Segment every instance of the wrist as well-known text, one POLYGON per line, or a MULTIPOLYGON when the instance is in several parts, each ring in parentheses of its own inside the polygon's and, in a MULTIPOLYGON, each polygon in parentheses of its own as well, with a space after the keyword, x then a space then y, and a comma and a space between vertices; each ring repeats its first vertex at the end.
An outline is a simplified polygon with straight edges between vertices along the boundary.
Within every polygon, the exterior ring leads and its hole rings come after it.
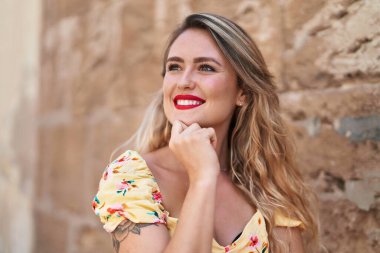
POLYGON ((189 178, 190 188, 191 186, 196 187, 207 187, 216 185, 217 180, 219 172, 218 170, 217 172, 213 173, 209 173, 198 176, 193 178, 189 178))

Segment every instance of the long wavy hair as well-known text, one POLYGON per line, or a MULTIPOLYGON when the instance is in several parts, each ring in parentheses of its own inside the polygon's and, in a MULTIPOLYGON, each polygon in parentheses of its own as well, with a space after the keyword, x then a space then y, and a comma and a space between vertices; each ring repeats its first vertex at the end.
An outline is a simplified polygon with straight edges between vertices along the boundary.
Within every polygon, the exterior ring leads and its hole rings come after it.
MULTIPOLYGON (((293 146, 290 142, 285 125, 280 115, 279 101, 273 79, 257 46, 247 33, 235 23, 225 17, 206 13, 199 13, 188 16, 184 21, 172 34, 164 51, 162 77, 166 72, 166 61, 171 45, 186 30, 192 28, 207 30, 236 72, 238 77, 237 85, 242 89, 246 99, 244 105, 236 108, 229 127, 228 142, 230 167, 228 171, 233 182, 245 193, 247 198, 263 215, 266 221, 269 238, 270 247, 273 252, 290 252, 284 243, 274 236, 273 231, 275 224, 274 217, 276 212, 302 222, 303 231, 307 252, 316 252, 319 245, 319 229, 316 209, 313 205, 316 201, 316 197, 305 184, 300 173, 295 164, 293 146)), ((129 140, 128 144, 134 143, 135 149, 142 153, 153 151, 168 145, 170 136, 171 126, 164 113, 163 106, 163 94, 161 89, 148 108, 142 123, 137 131, 129 140)))

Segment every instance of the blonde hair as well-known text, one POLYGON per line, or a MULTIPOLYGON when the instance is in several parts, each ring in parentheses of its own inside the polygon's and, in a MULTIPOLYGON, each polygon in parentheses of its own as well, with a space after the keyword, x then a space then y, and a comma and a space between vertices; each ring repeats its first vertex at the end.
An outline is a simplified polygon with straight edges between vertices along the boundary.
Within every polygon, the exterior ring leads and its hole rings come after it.
MULTIPOLYGON (((317 251, 319 243, 319 231, 316 210, 312 204, 316 202, 316 198, 312 192, 304 183, 300 173, 295 165, 293 148, 288 139, 288 134, 279 112, 279 101, 273 79, 259 50, 254 42, 245 31, 229 19, 214 14, 201 13, 188 16, 179 28, 172 33, 164 53, 162 74, 164 77, 167 56, 172 44, 181 33, 190 28, 196 28, 208 31, 236 72, 238 77, 237 85, 242 89, 246 99, 244 105, 236 108, 230 125, 228 137, 230 154, 230 165, 229 172, 234 183, 245 192, 248 198, 265 217, 269 236, 271 252, 290 252, 286 247, 280 247, 284 244, 273 236, 274 217, 277 212, 289 217, 300 220, 303 224, 307 252, 317 251)), ((166 118, 163 109, 163 95, 161 90, 148 108, 144 119, 138 130, 132 137, 129 144, 133 141, 138 152, 144 153, 153 151, 167 145, 170 137, 171 124, 166 118)))

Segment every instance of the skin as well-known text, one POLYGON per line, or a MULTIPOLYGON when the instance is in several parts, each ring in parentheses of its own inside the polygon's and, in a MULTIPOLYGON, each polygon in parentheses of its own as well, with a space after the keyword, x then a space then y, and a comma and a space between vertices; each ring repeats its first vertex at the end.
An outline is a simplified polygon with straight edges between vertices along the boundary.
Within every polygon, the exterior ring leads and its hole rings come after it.
MULTIPOLYGON (((167 72, 163 80, 164 102, 164 111, 169 121, 173 124, 169 146, 143 156, 157 181, 163 197, 163 202, 172 217, 179 217, 180 221, 172 238, 163 224, 142 227, 138 224, 129 223, 121 224, 113 234, 113 239, 116 252, 207 252, 211 252, 211 243, 213 238, 221 245, 228 245, 241 232, 256 210, 248 202, 240 191, 221 170, 227 167, 228 163, 227 134, 233 112, 237 106, 244 102, 244 96, 237 85, 236 73, 207 32, 199 29, 188 29, 177 38, 170 49, 168 57, 167 72), (175 108, 173 98, 179 94, 191 94, 202 98, 207 101, 200 106, 189 110, 179 110, 175 108), (225 222, 216 222, 221 220, 225 222)), ((275 228, 275 233, 289 243, 293 253, 302 253, 302 243, 298 229, 287 229, 275 228)))

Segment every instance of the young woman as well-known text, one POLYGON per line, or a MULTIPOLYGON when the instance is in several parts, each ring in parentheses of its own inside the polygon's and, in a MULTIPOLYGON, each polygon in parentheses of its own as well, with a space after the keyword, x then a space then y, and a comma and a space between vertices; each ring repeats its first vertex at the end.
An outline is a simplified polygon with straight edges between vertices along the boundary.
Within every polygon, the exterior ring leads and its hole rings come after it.
POLYGON ((115 251, 122 253, 157 252, 206 253, 237 252, 290 252, 294 253, 311 252, 317 249, 318 230, 316 217, 314 213, 312 194, 305 185, 294 163, 294 159, 279 112, 279 102, 272 79, 262 56, 252 39, 235 23, 221 16, 203 13, 190 15, 172 35, 164 55, 162 89, 147 111, 146 117, 134 137, 136 147, 132 150, 128 150, 107 166, 99 185, 99 190, 93 201, 93 208, 104 224, 104 228, 112 234, 115 251))

